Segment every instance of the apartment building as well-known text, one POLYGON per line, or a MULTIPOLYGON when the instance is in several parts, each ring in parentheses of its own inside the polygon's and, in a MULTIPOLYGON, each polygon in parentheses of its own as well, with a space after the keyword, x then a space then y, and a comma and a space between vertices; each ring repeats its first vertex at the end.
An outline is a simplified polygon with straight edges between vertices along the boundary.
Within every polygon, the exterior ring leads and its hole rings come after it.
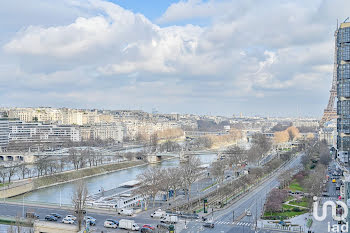
POLYGON ((8 145, 9 141, 9 123, 8 118, 0 118, 0 151, 2 151, 6 149, 8 145))
POLYGON ((105 123, 101 123, 101 124, 82 126, 79 128, 82 140, 97 139, 105 140, 110 139, 112 139, 118 142, 122 142, 124 137, 125 135, 126 137, 126 131, 124 126, 120 123, 111 123, 109 124, 105 123))
POLYGON ((55 141, 59 142, 66 141, 81 141, 79 130, 72 126, 64 126, 49 124, 45 124, 33 122, 29 123, 18 120, 9 120, 9 129, 8 133, 9 137, 9 141, 36 141, 51 142, 55 141))

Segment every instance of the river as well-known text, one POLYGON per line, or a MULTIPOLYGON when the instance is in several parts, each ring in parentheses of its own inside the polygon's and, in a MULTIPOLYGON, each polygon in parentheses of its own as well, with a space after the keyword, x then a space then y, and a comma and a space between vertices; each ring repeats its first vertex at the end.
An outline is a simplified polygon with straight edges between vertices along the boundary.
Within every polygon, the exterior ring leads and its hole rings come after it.
MULTIPOLYGON (((89 194, 93 194, 97 193, 102 189, 107 190, 118 187, 121 184, 131 180, 135 180, 139 174, 143 172, 146 169, 152 166, 159 166, 163 168, 178 166, 179 164, 179 159, 175 158, 177 159, 167 160, 160 163, 151 165, 149 164, 137 167, 127 168, 129 169, 122 170, 99 176, 91 177, 85 179, 89 194)), ((12 200, 21 201, 27 202, 31 202, 47 204, 57 204, 61 203, 63 205, 67 204, 71 204, 71 198, 75 187, 77 182, 71 182, 63 184, 41 189, 22 195, 10 199, 12 200)), ((215 154, 204 154, 202 155, 198 155, 203 165, 204 164, 208 164, 215 160, 217 155, 215 154)))

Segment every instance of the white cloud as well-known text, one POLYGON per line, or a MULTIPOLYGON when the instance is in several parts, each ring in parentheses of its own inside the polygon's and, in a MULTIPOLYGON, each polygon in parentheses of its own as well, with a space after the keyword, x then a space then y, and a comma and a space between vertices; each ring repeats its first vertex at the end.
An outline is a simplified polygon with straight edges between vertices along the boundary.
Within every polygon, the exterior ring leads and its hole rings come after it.
MULTIPOLYGON (((334 12, 339 9, 339 19, 347 13, 342 9, 350 6, 350 2, 343 0, 334 0, 338 4, 330 4, 328 0, 292 1, 225 1, 212 0, 206 1, 194 0, 182 1, 172 4, 158 21, 170 25, 165 27, 155 24, 142 15, 126 10, 115 4, 101 0, 77 1, 64 1, 64 7, 75 9, 63 23, 41 24, 31 24, 18 28, 16 35, 0 39, 0 44, 4 50, 0 52, 0 61, 5 68, 0 70, 0 80, 29 92, 37 87, 47 91, 49 98, 60 93, 66 93, 65 101, 72 97, 76 103, 87 101, 94 105, 104 97, 125 99, 129 103, 133 102, 151 105, 155 103, 163 104, 168 97, 183 103, 170 111, 179 111, 183 108, 192 109, 190 105, 199 101, 214 102, 208 108, 224 107, 216 102, 229 103, 235 99, 265 98, 278 95, 275 101, 301 101, 297 98, 291 98, 295 92, 307 91, 310 98, 321 95, 321 91, 329 88, 332 69, 334 12), (204 26, 191 25, 175 26, 170 23, 202 18, 211 20, 204 26), (94 93, 88 98, 83 98, 89 92, 94 93), (75 18, 70 17, 73 12, 78 12, 75 18), (133 99, 128 92, 137 97, 133 99), (52 87, 56 88, 53 95, 52 87)), ((322 109, 327 96, 323 99, 317 98, 319 102, 314 111, 322 109)), ((249 108, 248 104, 240 105, 236 101, 234 107, 249 108)), ((266 108, 272 108, 273 104, 266 103, 266 108)))

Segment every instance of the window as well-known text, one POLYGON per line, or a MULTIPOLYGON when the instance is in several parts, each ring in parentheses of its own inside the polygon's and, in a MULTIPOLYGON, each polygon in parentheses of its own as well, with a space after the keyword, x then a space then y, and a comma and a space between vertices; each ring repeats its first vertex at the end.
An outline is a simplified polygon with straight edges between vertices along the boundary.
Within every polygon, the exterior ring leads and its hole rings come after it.
POLYGON ((346 79, 350 79, 350 64, 342 64, 344 65, 339 65, 337 71, 337 79, 339 80, 346 79))

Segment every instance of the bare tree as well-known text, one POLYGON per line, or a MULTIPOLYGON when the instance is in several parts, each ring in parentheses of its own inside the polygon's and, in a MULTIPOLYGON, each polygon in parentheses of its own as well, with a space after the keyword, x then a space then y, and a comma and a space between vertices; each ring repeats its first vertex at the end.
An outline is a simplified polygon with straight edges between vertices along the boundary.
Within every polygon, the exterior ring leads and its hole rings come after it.
POLYGON ((215 177, 218 182, 221 183, 223 181, 225 173, 226 161, 224 160, 218 160, 220 161, 215 161, 212 163, 210 171, 213 177, 215 177))
POLYGON ((155 205, 155 200, 156 196, 159 192, 161 189, 161 175, 162 177, 161 170, 157 167, 153 168, 151 168, 147 170, 143 173, 138 176, 137 178, 140 182, 141 183, 140 187, 136 190, 134 191, 141 195, 145 198, 146 205, 146 209, 147 207, 148 200, 151 199, 153 200, 153 208, 155 205))
POLYGON ((77 220, 79 232, 81 229, 83 218, 83 214, 86 203, 87 195, 88 197, 88 191, 85 182, 82 180, 77 183, 76 188, 73 195, 72 200, 74 207, 75 212, 77 215, 77 220))
POLYGON ((181 176, 183 183, 187 190, 188 201, 188 203, 190 199, 191 187, 192 185, 197 179, 200 168, 201 163, 198 157, 192 156, 190 156, 189 159, 190 160, 186 163, 181 164, 181 172, 182 176, 181 176))
POLYGON ((79 168, 79 162, 78 153, 76 149, 71 148, 70 150, 69 148, 69 155, 68 157, 71 163, 72 161, 74 168, 74 169, 78 170, 79 168))
POLYGON ((11 179, 15 174, 17 170, 17 166, 10 166, 12 167, 8 167, 8 183, 10 184, 11 183, 11 179))
POLYGON ((27 174, 29 169, 27 167, 25 163, 23 163, 19 165, 18 168, 19 171, 21 175, 22 179, 24 179, 26 174, 27 174))
POLYGON ((5 184, 5 182, 8 176, 8 171, 6 167, 5 166, 1 166, 0 169, 0 176, 2 180, 2 183, 5 184))

